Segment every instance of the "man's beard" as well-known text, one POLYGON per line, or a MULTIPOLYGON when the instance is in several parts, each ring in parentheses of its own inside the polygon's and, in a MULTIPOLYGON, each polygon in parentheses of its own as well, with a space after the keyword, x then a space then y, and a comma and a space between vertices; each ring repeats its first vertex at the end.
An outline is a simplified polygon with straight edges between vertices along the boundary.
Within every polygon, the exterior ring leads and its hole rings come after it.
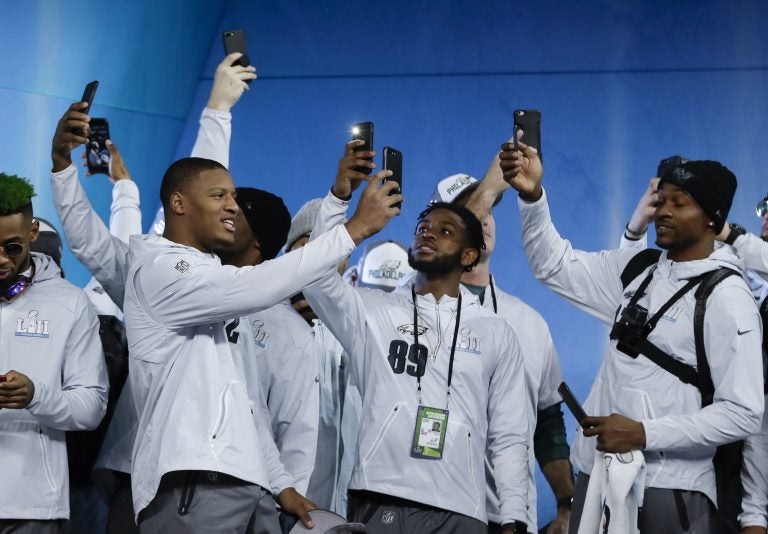
POLYGON ((429 275, 444 275, 453 272, 457 267, 461 266, 461 260, 462 250, 450 256, 439 257, 429 261, 423 260, 416 260, 413 255, 409 247, 408 254, 408 262, 411 267, 418 272, 429 275))

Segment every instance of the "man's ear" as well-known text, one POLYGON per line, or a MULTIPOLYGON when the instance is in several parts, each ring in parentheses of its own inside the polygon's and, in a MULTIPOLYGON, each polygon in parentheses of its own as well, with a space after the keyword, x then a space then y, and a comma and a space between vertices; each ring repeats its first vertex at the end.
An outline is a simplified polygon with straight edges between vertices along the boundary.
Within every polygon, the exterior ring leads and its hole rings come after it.
POLYGON ((474 248, 468 248, 463 251, 461 258, 461 264, 464 268, 465 272, 471 270, 470 266, 474 265, 477 260, 479 256, 479 251, 474 248))
POLYGON ((29 236, 30 238, 30 242, 33 242, 37 240, 39 236, 39 223, 38 219, 33 218, 31 223, 30 226, 30 232, 29 236))
POLYGON ((182 193, 177 191, 173 191, 170 196, 169 201, 169 207, 172 212, 177 215, 181 215, 185 214, 185 199, 182 193))

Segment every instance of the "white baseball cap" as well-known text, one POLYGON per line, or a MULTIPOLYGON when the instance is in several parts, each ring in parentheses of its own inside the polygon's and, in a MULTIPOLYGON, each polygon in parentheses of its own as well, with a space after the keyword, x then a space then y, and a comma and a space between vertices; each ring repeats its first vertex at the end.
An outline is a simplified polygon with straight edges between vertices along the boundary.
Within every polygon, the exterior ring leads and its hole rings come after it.
MULTIPOLYGON (((439 202, 453 203, 461 197, 464 197, 479 186, 480 181, 470 175, 463 173, 459 173, 447 177, 439 181, 431 198, 428 204, 433 204, 439 202)), ((502 199, 500 194, 494 203, 494 207, 502 199)))
POLYGON ((391 291, 398 285, 399 281, 413 271, 408 262, 408 256, 406 248, 397 242, 391 241, 381 241, 373 243, 366 248, 365 252, 358 265, 358 277, 357 286, 375 288, 391 291))

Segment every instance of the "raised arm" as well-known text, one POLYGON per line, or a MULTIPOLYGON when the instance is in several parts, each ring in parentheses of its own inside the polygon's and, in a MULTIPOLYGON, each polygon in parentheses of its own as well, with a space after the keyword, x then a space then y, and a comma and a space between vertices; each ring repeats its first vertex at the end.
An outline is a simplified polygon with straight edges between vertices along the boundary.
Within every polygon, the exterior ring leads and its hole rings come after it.
POLYGON ((534 150, 520 142, 520 151, 510 143, 502 145, 501 166, 506 181, 519 192, 518 205, 521 217, 522 235, 526 253, 534 276, 548 287, 588 313, 609 324, 613 322, 613 316, 621 301, 623 290, 620 280, 621 272, 636 251, 628 249, 590 253, 573 249, 571 243, 560 236, 552 223, 545 193, 541 185, 543 172, 539 158, 534 150))
POLYGON ((55 206, 67 241, 76 258, 84 264, 116 304, 122 308, 128 264, 128 246, 119 237, 112 235, 104 223, 93 209, 79 181, 77 167, 72 164, 71 153, 74 148, 87 141, 87 138, 73 133, 71 129, 79 127, 85 131, 83 135, 87 135, 89 117, 79 111, 83 107, 81 102, 72 105, 59 122, 52 143, 52 168, 51 183, 55 206))
POLYGON ((239 53, 234 53, 227 56, 216 68, 213 85, 209 99, 200 117, 200 127, 191 155, 220 162, 224 167, 229 168, 229 152, 231 136, 231 110, 246 90, 250 89, 247 82, 256 78, 254 66, 244 67, 232 64, 243 55, 239 53))
POLYGON ((627 224, 620 240, 620 248, 634 248, 640 250, 647 248, 647 230, 649 225, 652 221, 658 200, 658 188, 659 178, 655 177, 650 179, 648 186, 639 200, 628 223, 627 224))

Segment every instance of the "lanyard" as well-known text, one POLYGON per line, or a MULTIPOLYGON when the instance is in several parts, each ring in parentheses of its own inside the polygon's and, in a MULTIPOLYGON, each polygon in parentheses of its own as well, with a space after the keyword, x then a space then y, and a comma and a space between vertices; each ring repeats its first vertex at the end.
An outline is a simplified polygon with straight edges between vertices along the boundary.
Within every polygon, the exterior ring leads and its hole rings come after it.
POLYGON ((492 274, 489 273, 489 283, 491 291, 492 301, 493 305, 494 313, 498 313, 497 306, 497 300, 494 283, 492 274))
MULTIPOLYGON (((448 373, 447 386, 446 409, 450 400, 450 392, 454 359, 459 330, 462 299, 460 289, 458 295, 454 334, 451 347, 448 373)), ((418 317, 416 299, 415 287, 412 285, 413 317, 415 352, 418 356, 419 345, 418 338, 418 317)), ((420 406, 422 402, 421 374, 417 374, 417 388, 420 406)), ((438 331, 436 335, 441 336, 443 333, 438 331)), ((424 369, 426 372, 426 366, 427 358, 425 362, 424 369)))

